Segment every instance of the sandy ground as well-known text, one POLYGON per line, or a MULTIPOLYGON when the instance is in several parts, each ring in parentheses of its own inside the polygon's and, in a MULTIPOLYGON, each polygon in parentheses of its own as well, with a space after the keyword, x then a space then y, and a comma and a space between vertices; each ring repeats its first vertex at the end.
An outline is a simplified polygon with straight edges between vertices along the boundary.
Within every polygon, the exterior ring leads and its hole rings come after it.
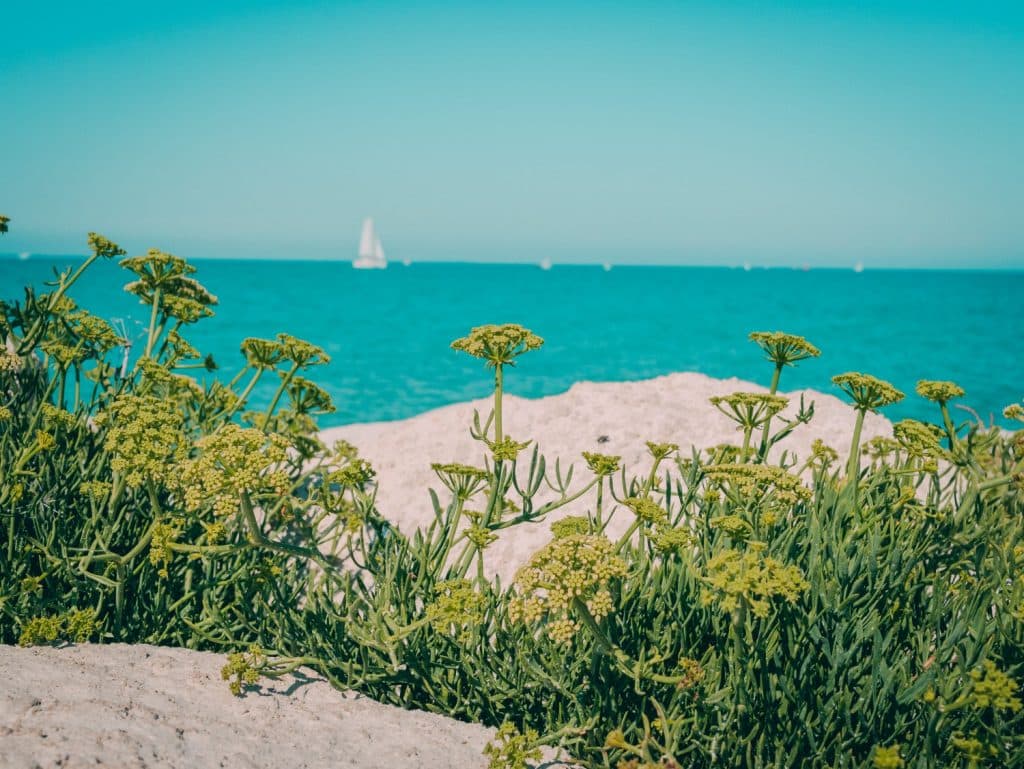
MULTIPOLYGON (((767 388, 735 378, 720 380, 696 373, 677 373, 649 380, 623 383, 579 382, 564 393, 536 400, 505 395, 503 402, 504 432, 519 441, 535 440, 553 472, 556 457, 564 469, 575 463, 574 490, 592 477, 580 455, 585 450, 621 456, 629 474, 647 474, 651 463, 644 441, 678 443, 683 456, 689 456, 691 447, 706 448, 723 443, 741 444, 742 435, 731 421, 709 403, 709 397, 737 392, 767 392, 767 388)), ((406 420, 352 425, 325 430, 322 436, 328 445, 341 438, 353 443, 378 472, 378 509, 404 532, 429 524, 433 516, 427 488, 435 489, 444 505, 450 498, 429 465, 454 461, 483 467, 485 447, 471 438, 469 430, 475 408, 485 420, 493 404, 491 398, 443 407, 406 420)), ((837 450, 844 462, 852 435, 856 412, 837 397, 809 389, 783 393, 791 402, 782 416, 791 418, 799 408, 800 396, 815 404, 815 415, 809 425, 801 425, 774 449, 773 457, 786 450, 805 460, 813 440, 819 438, 837 450)), ((584 514, 594 503, 594 496, 588 495, 549 515, 545 522, 522 525, 502 531, 499 540, 487 549, 485 564, 488 573, 501 575, 503 584, 550 538, 549 524, 568 515, 584 514)), ((891 424, 884 416, 868 413, 863 429, 862 442, 878 435, 891 436, 891 424)), ((620 535, 630 521, 621 513, 608 528, 611 535, 620 535)), ((520 478, 524 478, 532 445, 520 455, 520 478)), ((544 488, 537 500, 543 503, 556 497, 544 488)), ((483 506, 479 498, 467 507, 483 506)))
POLYGON ((237 699, 219 677, 225 655, 151 646, 114 644, 24 649, 0 645, 0 762, 5 769, 112 767, 116 769, 201 769, 208 767, 277 769, 376 768, 473 769, 487 767, 482 751, 494 730, 428 713, 406 711, 335 689, 312 671, 299 671, 237 699))
MULTIPOLYGON (((0 767, 150 767, 252 767, 256 769, 343 767, 433 769, 486 767, 482 751, 492 731, 432 714, 407 712, 336 690, 311 671, 283 679, 241 699, 233 697, 219 675, 224 655, 144 646, 81 646, 57 649, 0 647, 0 767)), ((552 467, 556 457, 575 464, 579 484, 590 476, 578 453, 585 449, 620 455, 633 473, 648 470, 644 440, 678 443, 684 450, 740 440, 733 424, 707 403, 710 395, 765 389, 739 380, 716 380, 697 374, 676 374, 647 381, 611 384, 580 383, 561 395, 535 400, 505 398, 505 431, 518 440, 536 439, 552 467)), ((433 517, 426 488, 441 488, 429 463, 458 461, 482 466, 482 447, 469 437, 473 408, 487 415, 489 400, 444 407, 401 422, 354 425, 325 431, 328 442, 342 438, 354 443, 378 471, 380 511, 407 532, 433 517)), ((794 432, 781 447, 806 458, 812 439, 820 437, 842 453, 850 441, 855 413, 836 397, 804 391, 817 405, 813 423, 794 432)), ((586 498, 542 522, 507 530, 488 552, 488 569, 506 579, 538 548, 549 540, 549 523, 563 515, 583 512, 592 501, 586 498)), ((863 438, 892 433, 887 419, 869 414, 863 438)), ((799 400, 799 392, 791 394, 791 413, 799 400)))

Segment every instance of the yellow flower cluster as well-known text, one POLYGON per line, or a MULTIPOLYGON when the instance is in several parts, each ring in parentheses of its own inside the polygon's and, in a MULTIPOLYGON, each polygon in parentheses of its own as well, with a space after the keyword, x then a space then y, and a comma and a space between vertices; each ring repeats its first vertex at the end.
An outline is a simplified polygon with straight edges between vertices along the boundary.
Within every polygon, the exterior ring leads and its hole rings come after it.
POLYGON ((13 415, 12 411, 8 407, 4 406, 0 406, 0 422, 5 421, 11 420, 13 415))
POLYGON ((735 539, 746 539, 751 535, 752 529, 749 523, 738 515, 732 514, 713 518, 709 521, 711 528, 720 529, 735 539))
POLYGON ((1015 680, 1005 673, 999 670, 991 660, 985 660, 981 669, 972 670, 970 676, 972 683, 970 695, 972 705, 979 709, 991 708, 995 710, 1009 710, 1015 713, 1022 709, 1022 701, 1017 695, 1019 687, 1015 680))
POLYGON ((507 435, 502 440, 488 443, 493 455, 495 461, 515 461, 519 453, 530 445, 530 441, 522 443, 517 442, 507 435))
POLYGON ((820 350, 803 337, 781 332, 754 332, 749 335, 750 340, 758 344, 766 354, 767 359, 772 361, 779 366, 790 365, 807 358, 820 356, 820 350))
POLYGON ((121 260, 120 265, 136 274, 139 279, 123 287, 125 291, 139 297, 142 303, 152 305, 159 290, 163 313, 189 324, 213 314, 207 307, 217 304, 217 299, 196 280, 188 276, 195 272, 195 268, 179 257, 150 248, 146 256, 132 257, 121 260))
POLYGON ((454 340, 451 344, 451 348, 485 360, 489 366, 513 364, 515 358, 529 351, 541 348, 544 340, 519 324, 502 324, 476 327, 465 337, 454 340))
POLYGON ((677 666, 682 673, 683 677, 676 686, 680 689, 688 689, 698 685, 702 682, 705 676, 705 671, 699 661, 688 657, 683 657, 678 661, 677 666))
POLYGON ((255 368, 266 369, 274 369, 280 361, 284 359, 284 348, 279 342, 258 338, 250 337, 243 340, 240 346, 241 351, 246 358, 249 365, 255 368))
POLYGON ((947 381, 919 380, 916 386, 916 392, 922 397, 940 403, 944 403, 952 399, 964 396, 965 392, 962 388, 953 382, 947 381))
POLYGON ((122 339, 117 335, 107 321, 83 310, 69 314, 68 319, 72 329, 78 338, 86 342, 100 352, 105 352, 123 343, 122 339))
POLYGON ((675 553, 680 552, 693 544, 694 540, 692 533, 686 529, 667 526, 663 526, 658 528, 653 539, 654 546, 661 553, 675 553))
POLYGON ((18 642, 19 646, 29 646, 52 643, 62 638, 76 643, 85 643, 98 630, 97 614, 93 608, 79 610, 75 609, 59 615, 34 617, 24 625, 18 642))
POLYGON ((480 490, 490 475, 487 471, 476 467, 458 463, 435 463, 430 465, 444 486, 450 490, 456 497, 464 501, 468 500, 480 490))
POLYGON ((51 403, 43 403, 41 410, 43 414, 43 424, 52 429, 57 430, 61 429, 66 430, 75 425, 75 415, 64 409, 58 409, 51 403))
POLYGON ((126 395, 119 395, 107 410, 99 415, 98 422, 108 426, 104 447, 113 454, 110 468, 124 476, 126 482, 131 488, 140 486, 147 480, 168 480, 174 476, 174 464, 183 461, 187 455, 188 447, 183 431, 183 417, 170 402, 154 396, 126 395))
POLYGON ((668 522, 668 512, 662 507, 648 497, 628 497, 623 500, 623 504, 627 507, 644 523, 649 525, 664 524, 668 522))
POLYGON ((1004 408, 1003 413, 1004 418, 1024 421, 1024 406, 1018 403, 1008 405, 1004 408))
POLYGON ((655 460, 662 460, 679 449, 678 444, 672 443, 658 443, 646 441, 646 446, 649 452, 655 460))
POLYGON ((595 475, 602 476, 608 476, 618 471, 620 466, 621 457, 605 455, 597 453, 583 451, 582 455, 588 467, 595 475))
POLYGON ((79 486, 79 492, 96 502, 102 502, 108 498, 112 485, 108 482, 96 480, 82 482, 79 486))
POLYGON ((745 551, 727 549, 712 557, 707 564, 701 601, 704 606, 717 602, 723 611, 729 613, 746 604, 755 616, 763 618, 769 615, 772 598, 779 597, 790 603, 795 603, 801 593, 809 587, 800 569, 792 565, 786 565, 773 558, 761 555, 758 548, 752 547, 745 551))
POLYGON ((738 392, 725 396, 713 396, 708 400, 723 414, 736 422, 744 429, 752 429, 764 425, 767 421, 786 408, 789 400, 785 397, 763 393, 738 392))
POLYGON ((724 486, 728 485, 746 497, 762 494, 772 493, 777 500, 785 504, 793 504, 811 499, 812 491, 801 483, 800 478, 787 472, 783 468, 772 465, 717 464, 705 466, 704 473, 711 482, 724 486))
POLYGON ((510 600, 509 613, 510 619, 530 624, 548 618, 547 633, 556 642, 568 643, 579 630, 578 624, 570 617, 571 604, 578 598, 584 602, 597 619, 612 611, 611 595, 608 591, 608 580, 626 575, 626 564, 615 552, 612 543, 603 536, 588 534, 575 534, 555 539, 535 554, 528 563, 517 572, 514 583, 517 594, 510 600))
POLYGON ((167 567, 173 557, 173 551, 171 546, 181 534, 181 527, 184 522, 179 518, 166 523, 158 523, 154 527, 150 542, 149 560, 152 565, 158 568, 159 577, 168 578, 168 571, 167 567))
POLYGON ((902 769, 905 765, 905 760, 900 756, 901 750, 899 743, 889 746, 876 746, 873 758, 873 765, 874 769, 902 769))
POLYGON ((499 538, 489 529, 480 525, 472 525, 466 532, 467 539, 475 545, 480 550, 484 550, 499 538))
POLYGON ((939 427, 912 419, 905 419, 893 425, 893 433, 897 442, 910 456, 924 460, 923 470, 934 472, 938 469, 937 461, 946 457, 947 453, 939 443, 943 434, 939 427))
POLYGON ((998 750, 992 745, 987 746, 974 736, 969 737, 960 732, 954 732, 950 739, 951 746, 963 754, 968 763, 968 767, 977 767, 989 757, 998 756, 998 750))
POLYGON ((326 364, 330 362, 330 358, 323 349, 316 345, 285 333, 278 333, 277 338, 278 342, 282 347, 284 358, 289 360, 301 368, 306 368, 313 365, 326 364))
POLYGON ((469 580, 457 579, 438 583, 434 588, 434 601, 426 607, 426 616, 436 632, 456 637, 464 644, 471 639, 473 630, 483 624, 486 601, 483 595, 474 589, 469 580))
POLYGON ((525 769, 528 761, 533 762, 540 761, 542 754, 540 748, 536 746, 538 739, 538 733, 532 729, 526 729, 524 733, 520 733, 512 723, 506 721, 498 729, 493 740, 487 743, 483 752, 485 756, 489 758, 488 769, 525 769))
POLYGON ((339 485, 345 488, 354 488, 361 489, 375 477, 376 473, 368 461, 357 457, 352 459, 339 469, 331 471, 327 476, 328 481, 339 485))
POLYGON ((197 441, 198 456, 181 464, 178 486, 183 496, 185 508, 189 513, 200 509, 205 502, 212 501, 214 513, 220 517, 237 512, 239 496, 244 492, 252 493, 268 488, 281 495, 289 491, 291 483, 288 474, 277 467, 287 458, 287 444, 281 436, 268 436, 258 430, 229 423, 197 441))
POLYGON ((874 459, 879 460, 897 452, 900 448, 900 444, 893 439, 882 436, 876 436, 866 441, 861 450, 861 452, 870 456, 874 459))
MULTIPOLYGON (((293 376, 287 385, 287 392, 295 412, 303 414, 313 412, 324 414, 336 412, 336 408, 329 393, 311 380, 300 376, 293 376)), ((288 375, 284 372, 277 372, 283 381, 288 375)))
POLYGON ((837 461, 839 456, 837 451, 819 439, 815 439, 811 446, 812 460, 818 463, 821 467, 826 468, 837 461))
POLYGON ((77 362, 84 361, 88 356, 86 350, 79 346, 72 346, 60 341, 49 339, 40 344, 40 349, 56 363, 60 368, 65 368, 77 362))
POLYGON ((221 673, 222 680, 230 680, 229 689, 236 696, 241 696, 245 686, 255 685, 259 681, 263 667, 266 665, 267 659, 261 647, 254 645, 246 652, 233 653, 228 656, 228 663, 222 668, 221 673))
POLYGON ((843 373, 832 378, 833 383, 849 395, 858 409, 863 411, 874 410, 898 402, 904 398, 904 393, 899 390, 889 383, 869 375, 856 372, 843 373))
POLYGON ((117 256, 123 256, 126 252, 116 244, 103 236, 90 231, 87 235, 87 242, 89 247, 96 256, 103 258, 111 258, 117 256))
POLYGON ((558 539, 576 535, 580 535, 589 534, 591 530, 590 522, 585 516, 569 516, 561 520, 552 523, 550 527, 554 538, 558 539))

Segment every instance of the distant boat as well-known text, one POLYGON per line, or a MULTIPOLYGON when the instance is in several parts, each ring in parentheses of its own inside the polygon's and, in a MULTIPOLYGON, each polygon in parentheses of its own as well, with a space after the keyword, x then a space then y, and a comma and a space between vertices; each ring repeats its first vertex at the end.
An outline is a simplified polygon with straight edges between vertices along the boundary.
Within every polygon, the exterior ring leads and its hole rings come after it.
POLYGON ((28 260, 31 256, 31 252, 20 252, 17 257, 21 260, 28 260))
POLYGON ((612 264, 607 262, 603 264, 603 268, 605 272, 611 271, 612 267, 612 264))
POLYGON ((351 263, 355 269, 386 269, 387 263, 379 237, 376 235, 372 218, 366 218, 363 223, 359 247, 358 258, 351 263))
POLYGON ((411 259, 407 258, 406 258, 401 261, 402 265, 407 267, 411 265, 411 259))
POLYGON ((550 270, 552 266, 552 262, 550 258, 544 257, 539 264, 539 265, 542 270, 550 270))
POLYGON ((862 273, 864 270, 864 266, 863 262, 858 261, 853 268, 854 273, 862 273))
POLYGON ((743 269, 748 272, 752 270, 752 265, 750 261, 745 261, 743 264, 743 269))

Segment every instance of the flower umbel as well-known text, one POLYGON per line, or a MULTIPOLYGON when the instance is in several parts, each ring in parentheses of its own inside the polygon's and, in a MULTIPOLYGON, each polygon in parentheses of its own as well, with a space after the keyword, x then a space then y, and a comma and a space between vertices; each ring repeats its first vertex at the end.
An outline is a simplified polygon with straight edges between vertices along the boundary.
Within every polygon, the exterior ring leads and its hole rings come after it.
POLYGON ((820 350, 803 337, 776 331, 777 332, 753 332, 748 337, 760 346, 765 353, 767 359, 772 361, 778 366, 792 366, 797 362, 808 358, 820 356, 820 350))
POLYGON ((730 549, 719 552, 708 561, 701 599, 702 604, 718 603, 723 612, 730 612, 747 605, 755 616, 764 618, 769 615, 772 599, 777 597, 794 604, 801 593, 810 587, 799 568, 792 565, 785 565, 774 558, 763 556, 754 548, 743 551, 730 549))
POLYGON ((961 387, 950 381, 919 380, 916 386, 916 392, 922 397, 941 404, 955 398, 962 397, 965 393, 961 387))
POLYGON ((543 344, 543 339, 518 324, 503 324, 474 327, 468 336, 454 340, 451 344, 452 349, 459 350, 486 361, 488 366, 505 365, 514 365, 515 358, 529 351, 540 348, 543 344))
POLYGON ((904 393, 897 389, 889 383, 869 375, 856 372, 849 372, 832 377, 832 382, 851 397, 857 409, 864 411, 874 411, 882 407, 896 403, 905 398, 904 393))
POLYGON ((579 629, 570 615, 572 603, 577 598, 585 602, 596 619, 611 611, 610 598, 607 588, 609 580, 626 575, 626 564, 614 551, 612 543, 602 535, 576 534, 555 539, 534 555, 531 559, 516 575, 514 584, 517 594, 510 600, 509 615, 512 620, 533 623, 548 617, 548 635, 558 642, 568 643, 579 629))

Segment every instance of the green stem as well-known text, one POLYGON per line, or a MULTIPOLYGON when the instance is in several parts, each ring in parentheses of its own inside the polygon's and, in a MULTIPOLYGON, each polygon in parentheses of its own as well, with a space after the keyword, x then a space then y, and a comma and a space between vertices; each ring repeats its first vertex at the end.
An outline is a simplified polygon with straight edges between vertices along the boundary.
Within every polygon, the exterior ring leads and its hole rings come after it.
POLYGON ((160 307, 160 297, 161 291, 159 287, 154 290, 152 305, 151 317, 148 330, 146 348, 145 346, 144 357, 149 357, 155 342, 155 336, 157 319, 160 307))
POLYGON ((852 497, 854 508, 856 508, 859 494, 860 446, 860 440, 865 414, 865 409, 858 409, 847 467, 847 482, 852 485, 852 497))
POLYGON ((319 551, 278 542, 268 539, 262 532, 254 513, 251 501, 247 492, 243 492, 240 496, 240 508, 249 533, 248 537, 251 544, 292 556, 312 559, 326 571, 333 569, 333 565, 329 564, 319 551))
MULTIPOLYGON (((765 423, 761 438, 761 442, 759 454, 761 459, 764 460, 767 451, 771 419, 770 417, 765 423)), ((769 392, 770 395, 776 395, 778 388, 783 364, 777 362, 775 368, 772 379, 769 392)))
POLYGON ((503 439, 502 422, 502 405, 503 383, 503 368, 501 363, 495 363, 495 370, 494 410, 495 414, 495 441, 499 442, 503 439))
POLYGON ((860 440, 865 414, 864 410, 858 408, 856 419, 847 466, 847 474, 853 481, 855 486, 859 475, 860 440))
POLYGON ((229 411, 225 413, 224 418, 230 420, 239 409, 243 407, 248 397, 257 383, 264 373, 264 369, 257 368, 254 375, 242 393, 238 397, 234 405, 229 411))
POLYGON ((266 423, 268 423, 281 397, 297 372, 300 367, 298 363, 295 363, 283 379, 268 408, 265 413, 266 423))

